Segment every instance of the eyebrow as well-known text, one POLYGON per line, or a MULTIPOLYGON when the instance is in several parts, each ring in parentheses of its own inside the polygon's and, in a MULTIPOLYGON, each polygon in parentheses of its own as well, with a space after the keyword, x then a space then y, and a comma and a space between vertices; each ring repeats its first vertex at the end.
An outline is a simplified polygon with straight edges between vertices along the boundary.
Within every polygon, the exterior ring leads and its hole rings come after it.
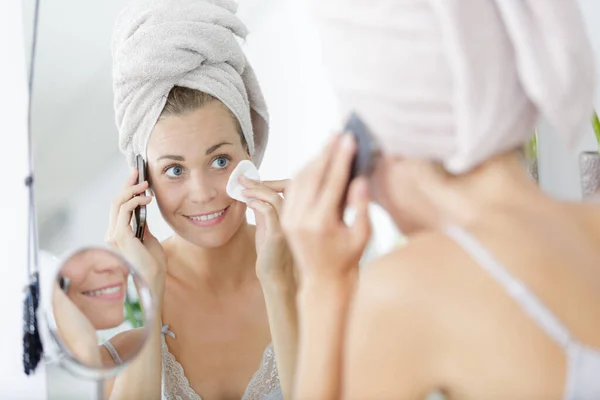
POLYGON ((159 161, 163 159, 169 159, 177 161, 185 161, 184 157, 175 155, 165 155, 158 158, 157 161, 159 161))
POLYGON ((225 145, 233 145, 232 143, 228 142, 222 142, 212 146, 207 149, 205 154, 208 155, 209 155, 214 152, 221 147, 225 145))
MULTIPOLYGON (((232 143, 228 142, 222 142, 208 148, 205 153, 205 155, 209 155, 214 152, 221 147, 225 145, 233 145, 232 143)), ((186 159, 182 156, 176 155, 165 155, 158 158, 157 161, 159 161, 163 159, 167 159, 184 162, 185 160, 186 159)))

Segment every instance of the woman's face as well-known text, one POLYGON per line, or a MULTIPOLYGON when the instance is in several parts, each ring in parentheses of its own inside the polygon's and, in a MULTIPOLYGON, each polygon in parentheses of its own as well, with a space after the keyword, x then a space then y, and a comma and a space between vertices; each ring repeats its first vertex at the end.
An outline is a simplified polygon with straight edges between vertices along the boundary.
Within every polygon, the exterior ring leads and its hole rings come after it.
POLYGON ((128 268, 120 258, 106 250, 98 249, 90 249, 77 253, 67 261, 61 270, 61 275, 70 279, 67 295, 70 299, 90 321, 97 330, 109 329, 120 325, 124 320, 124 302, 127 286, 128 268))
POLYGON ((242 144, 235 121, 227 108, 219 101, 212 101, 201 108, 182 115, 174 115, 161 118, 152 132, 147 149, 148 167, 152 188, 163 217, 178 236, 198 246, 207 248, 220 247, 229 241, 245 220, 246 205, 229 197, 225 190, 228 179, 235 166, 242 160, 250 158, 242 144))

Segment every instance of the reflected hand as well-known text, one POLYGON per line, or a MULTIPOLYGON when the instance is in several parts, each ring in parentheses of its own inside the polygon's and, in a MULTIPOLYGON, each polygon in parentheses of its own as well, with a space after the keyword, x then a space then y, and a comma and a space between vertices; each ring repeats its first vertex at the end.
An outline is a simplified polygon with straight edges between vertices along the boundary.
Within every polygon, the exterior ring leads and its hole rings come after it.
POLYGON ((280 194, 284 193, 290 180, 264 181, 260 182, 252 180, 242 176, 239 181, 246 189, 241 193, 249 199, 248 206, 255 212, 256 220, 256 248, 257 252, 256 273, 261 281, 268 279, 281 280, 293 279, 293 260, 279 221, 284 205, 284 199, 280 194))
POLYGON ((369 197, 367 183, 364 178, 357 178, 351 184, 348 196, 349 204, 355 208, 356 216, 353 226, 347 226, 342 219, 340 206, 344 200, 345 188, 349 178, 352 160, 356 150, 356 143, 350 135, 338 135, 332 139, 322 152, 299 173, 288 189, 287 202, 283 215, 282 224, 296 263, 300 280, 338 280, 350 275, 354 276, 357 271, 357 267, 371 233, 368 212, 369 197))
POLYGON ((59 286, 57 281, 53 287, 52 306, 53 312, 60 338, 69 350, 78 361, 87 366, 94 367, 102 367, 101 355, 98 347, 96 331, 89 320, 73 302, 69 298, 59 286))
POLYGON ((159 304, 164 291, 167 257, 161 244, 151 233, 147 223, 143 243, 135 237, 131 224, 133 212, 137 206, 148 205, 152 200, 153 196, 145 196, 144 192, 148 187, 148 181, 136 184, 138 171, 134 168, 122 191, 112 202, 110 217, 110 224, 105 239, 107 243, 119 249, 125 258, 134 265, 141 276, 149 285, 155 295, 159 296, 159 304))

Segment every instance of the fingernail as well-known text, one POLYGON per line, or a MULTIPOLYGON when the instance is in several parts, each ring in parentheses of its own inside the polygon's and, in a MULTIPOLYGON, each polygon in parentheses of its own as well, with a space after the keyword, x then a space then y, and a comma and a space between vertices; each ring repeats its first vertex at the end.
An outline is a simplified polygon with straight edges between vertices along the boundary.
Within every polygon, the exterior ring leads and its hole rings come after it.
POLYGON ((349 133, 344 133, 343 135, 342 142, 342 146, 347 149, 349 149, 353 147, 354 145, 354 140, 353 136, 349 133))
POLYGON ((359 187, 359 193, 358 193, 360 197, 361 198, 363 199, 368 197, 369 195, 369 188, 365 181, 359 187))

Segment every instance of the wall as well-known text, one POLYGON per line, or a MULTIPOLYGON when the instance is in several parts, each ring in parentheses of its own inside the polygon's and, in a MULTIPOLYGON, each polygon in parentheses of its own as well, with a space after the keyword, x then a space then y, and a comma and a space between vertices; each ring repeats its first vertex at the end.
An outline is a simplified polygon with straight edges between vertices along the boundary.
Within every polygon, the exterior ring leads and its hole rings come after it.
POLYGON ((22 373, 22 313, 23 289, 27 281, 26 257, 27 231, 27 193, 24 183, 27 172, 27 83, 23 42, 23 24, 21 2, 17 0, 2 0, 0 4, 0 53, 3 57, 0 66, 0 86, 3 92, 0 98, 0 120, 2 120, 2 140, 5 145, 10 142, 10 146, 4 145, 0 147, 0 169, 3 173, 0 201, 0 264, 3 274, 0 280, 0 300, 2 320, 2 329, 0 335, 0 399, 44 399, 46 394, 45 370, 42 364, 31 378, 22 373))
MULTIPOLYGON (((590 124, 583 137, 572 149, 568 149, 563 138, 558 136, 555 131, 545 122, 540 123, 538 142, 540 185, 549 193, 561 199, 576 200, 581 199, 581 189, 579 175, 579 163, 578 158, 581 151, 597 151, 598 147, 590 124)), ((600 89, 600 25, 596 21, 600 14, 600 3, 596 0, 579 0, 580 5, 596 57, 597 83, 596 87, 600 89)), ((596 109, 600 104, 600 90, 596 91, 596 109)))

